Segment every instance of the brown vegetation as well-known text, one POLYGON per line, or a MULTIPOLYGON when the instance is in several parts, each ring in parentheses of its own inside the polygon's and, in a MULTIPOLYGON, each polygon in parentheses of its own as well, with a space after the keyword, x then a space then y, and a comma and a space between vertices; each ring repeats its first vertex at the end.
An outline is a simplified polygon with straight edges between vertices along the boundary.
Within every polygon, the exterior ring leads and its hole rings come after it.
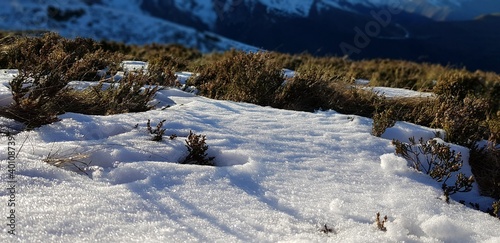
POLYGON ((0 33, 0 68, 17 68, 21 73, 10 83, 14 99, 13 105, 0 109, 0 115, 22 121, 30 128, 57 121, 57 115, 69 111, 90 114, 113 114, 151 109, 150 102, 159 87, 154 85, 177 86, 174 71, 193 71, 200 74, 188 81, 200 90, 201 94, 213 98, 247 102, 279 108, 307 111, 322 109, 333 109, 339 112, 375 118, 374 134, 379 135, 395 121, 406 121, 426 126, 446 129, 447 141, 473 148, 470 159, 473 171, 484 194, 500 198, 499 171, 497 144, 500 138, 500 75, 481 71, 472 72, 428 63, 419 64, 405 61, 381 59, 356 61, 337 57, 315 57, 309 54, 292 55, 272 52, 246 53, 232 50, 222 53, 202 54, 196 50, 176 45, 155 45, 137 46, 79 38, 69 40, 52 33, 36 37, 39 33, 0 33), (370 85, 404 88, 421 91, 432 91, 437 95, 432 98, 384 98, 370 91, 361 89, 354 83, 355 79, 370 79, 370 85), (129 73, 118 84, 110 84, 108 79, 118 68, 123 59, 149 61, 149 72, 129 73), (75 80, 97 81, 85 90, 73 90, 68 84, 75 80), (282 67, 297 71, 297 76, 285 80, 282 73, 282 67), (491 145, 487 148, 475 148, 476 141, 489 138, 491 145), (108 70, 104 76, 101 70, 108 70))

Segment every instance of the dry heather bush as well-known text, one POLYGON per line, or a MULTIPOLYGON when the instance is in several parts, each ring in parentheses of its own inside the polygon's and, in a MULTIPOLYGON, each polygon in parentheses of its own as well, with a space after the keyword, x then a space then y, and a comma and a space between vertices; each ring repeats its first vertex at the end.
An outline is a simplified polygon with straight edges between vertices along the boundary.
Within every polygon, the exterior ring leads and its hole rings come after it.
POLYGON ((276 98, 273 106, 286 109, 306 111, 312 111, 323 108, 328 110, 331 106, 330 101, 331 97, 335 95, 335 91, 328 82, 323 80, 318 77, 306 77, 306 75, 298 74, 297 76, 290 79, 281 87, 276 94, 276 98))
POLYGON ((478 184, 480 188, 482 194, 488 196, 498 199, 500 199, 500 149, 493 143, 489 143, 488 146, 480 148, 476 147, 471 149, 469 161, 472 169, 472 172, 475 176, 478 184))
MULTIPOLYGON (((358 78, 372 79, 371 84, 420 90, 429 90, 434 88, 439 95, 439 99, 429 98, 399 98, 384 102, 383 106, 396 106, 395 117, 399 120, 407 121, 427 126, 443 127, 447 124, 452 135, 467 130, 471 130, 459 139, 471 135, 484 133, 484 124, 475 133, 470 125, 483 118, 477 117, 462 124, 469 126, 461 128, 455 126, 462 123, 460 119, 451 108, 457 106, 457 102, 462 102, 458 106, 462 109, 460 113, 466 118, 476 108, 486 108, 490 111, 496 111, 500 104, 494 100, 496 92, 492 91, 484 93, 484 80, 489 81, 488 85, 493 87, 493 80, 500 81, 499 76, 495 74, 478 72, 474 73, 433 64, 418 64, 410 62, 381 59, 358 61, 353 61, 341 58, 330 57, 318 58, 308 54, 292 55, 276 53, 269 53, 268 63, 279 68, 289 68, 297 71, 298 76, 290 80, 275 93, 275 101, 264 104, 282 108, 298 110, 335 109, 340 112, 355 114, 371 117, 379 101, 378 98, 368 92, 350 88, 348 84, 351 80, 358 78), (463 104, 463 96, 470 93, 485 99, 463 104), (441 118, 446 115, 446 122, 441 118)), ((203 94, 213 98, 219 97, 241 101, 241 98, 227 98, 227 89, 233 89, 228 85, 206 85, 203 94)), ((206 67, 213 67, 213 63, 221 62, 235 56, 235 51, 227 53, 215 54, 203 58, 202 62, 197 64, 206 67)), ((483 109, 473 115, 488 114, 483 109)), ((461 145, 477 139, 473 136, 461 145)), ((208 77, 204 75, 199 81, 208 77)), ((217 76, 213 74, 212 80, 217 76)))
POLYGON ((147 125, 147 129, 150 134, 153 135, 152 141, 161 141, 163 140, 163 136, 166 130, 167 129, 162 128, 164 123, 167 120, 163 120, 159 122, 155 128, 152 128, 151 125, 150 121, 148 118, 147 125))
POLYGON ((108 115, 132 112, 140 112, 149 110, 154 107, 150 103, 159 89, 158 85, 150 85, 150 78, 147 74, 137 73, 129 73, 122 78, 119 83, 107 83, 103 79, 97 85, 93 85, 81 91, 69 89, 61 93, 61 101, 60 106, 64 107, 65 111, 85 114, 98 115, 108 115))
POLYGON ((301 67, 294 78, 289 79, 277 92, 274 107, 297 110, 310 111, 321 109, 332 109, 342 113, 360 115, 370 117, 374 111, 381 98, 372 92, 352 87, 347 78, 331 74, 329 70, 323 69, 319 66, 314 65, 310 65, 301 67))
POLYGON ((195 60, 202 58, 202 55, 200 51, 193 48, 188 48, 178 44, 159 44, 135 45, 127 45, 127 44, 110 41, 100 41, 100 46, 103 50, 124 55, 126 59, 140 60, 145 61, 150 61, 158 57, 165 56, 169 56, 173 57, 178 60, 180 60, 183 65, 185 65, 195 60))
POLYGON ((500 198, 500 163, 498 157, 500 154, 496 146, 500 135, 500 123, 495 116, 498 109, 498 98, 493 98, 491 95, 497 92, 484 85, 484 79, 493 77, 479 73, 473 74, 463 71, 462 72, 452 73, 439 82, 435 89, 438 96, 439 105, 432 125, 445 129, 448 141, 469 147, 471 150, 469 161, 472 171, 483 194, 497 198, 500 198), (476 143, 483 139, 489 139, 491 144, 486 147, 482 148, 477 148, 476 143))
POLYGON ((500 201, 496 201, 498 202, 494 202, 492 206, 491 215, 500 219, 500 201))
POLYGON ((273 52, 271 54, 273 59, 269 61, 277 66, 287 69, 294 70, 298 70, 301 65, 307 61, 313 58, 311 55, 307 54, 294 55, 281 53, 273 52))
POLYGON ((377 71, 373 72, 370 78, 371 85, 377 86, 392 87, 409 88, 413 89, 417 86, 417 82, 422 78, 423 74, 423 69, 422 71, 421 66, 415 63, 400 61, 402 62, 395 66, 394 61, 383 60, 377 64, 377 71))
POLYGON ((423 64, 399 60, 379 59, 371 59, 373 60, 352 61, 345 64, 349 64, 348 73, 348 77, 366 79, 371 80, 370 85, 375 86, 380 86, 400 88, 409 88, 415 90, 419 90, 423 91, 432 89, 434 85, 434 80, 436 80, 449 68, 437 65, 423 63, 423 64))
POLYGON ((346 80, 353 78, 348 75, 351 62, 345 59, 334 57, 324 57, 320 58, 318 57, 314 58, 310 56, 306 56, 302 55, 302 60, 300 66, 294 70, 306 77, 312 77, 319 78, 323 80, 328 80, 337 77, 341 77, 346 80))
POLYGON ((247 53, 236 51, 231 51, 224 54, 221 59, 201 68, 200 74, 189 82, 200 89, 201 94, 211 98, 253 103, 260 105, 271 105, 274 101, 274 97, 276 90, 280 87, 283 82, 281 67, 277 67, 269 63, 270 53, 247 53))
POLYGON ((491 108, 493 113, 496 113, 500 111, 500 77, 499 77, 496 82, 488 82, 487 85, 488 85, 487 88, 485 95, 487 100, 489 100, 491 102, 492 106, 491 108))
POLYGON ((149 61, 159 56, 171 56, 182 62, 180 64, 187 64, 187 63, 198 59, 202 57, 201 52, 197 50, 192 48, 188 48, 181 45, 175 44, 163 45, 165 44, 147 44, 149 45, 137 46, 133 46, 132 50, 127 54, 145 61, 149 61))
POLYGON ((100 41, 99 42, 99 46, 105 51, 113 53, 119 53, 125 57, 123 58, 130 59, 134 59, 139 58, 132 55, 131 56, 132 50, 136 48, 136 46, 132 45, 128 45, 124 43, 120 42, 110 41, 106 40, 102 40, 100 41))
POLYGON ((188 154, 185 159, 180 164, 191 164, 202 165, 215 166, 214 161, 215 157, 208 157, 208 154, 205 152, 208 150, 208 146, 206 143, 206 135, 198 135, 190 131, 190 132, 186 140, 185 139, 187 150, 188 148, 188 154))
POLYGON ((319 231, 322 233, 327 234, 331 233, 335 233, 335 231, 332 227, 331 229, 327 224, 324 224, 320 229, 319 231))
POLYGON ((186 66, 182 61, 172 56, 166 55, 158 56, 153 58, 149 60, 148 65, 148 74, 153 82, 159 85, 172 87, 179 86, 175 73, 176 70, 183 70, 186 66))
POLYGON ((472 148, 476 142, 482 139, 488 138, 488 129, 487 118, 490 110, 488 102, 484 99, 476 98, 473 96, 467 96, 458 101, 451 98, 447 98, 439 97, 440 104, 437 109, 433 124, 434 126, 439 127, 445 130, 447 141, 457 144, 472 148))
POLYGON ((438 82, 433 91, 438 95, 437 99, 439 104, 437 107, 433 125, 445 129, 448 141, 472 148, 478 140, 488 137, 489 134, 487 121, 489 116, 495 111, 491 108, 495 106, 492 101, 485 98, 485 88, 483 80, 480 76, 461 70, 462 71, 451 72, 444 75, 438 82))
POLYGON ((319 109, 334 109, 340 112, 367 116, 371 116, 380 98, 372 92, 351 87, 350 78, 341 74, 349 72, 349 61, 341 58, 314 58, 305 54, 295 56, 273 53, 255 53, 247 54, 235 51, 231 51, 221 54, 212 54, 202 60, 200 67, 200 75, 190 80, 190 84, 200 88, 201 94, 213 98, 248 102, 282 108, 297 110, 311 111, 319 109), (297 76, 288 80, 283 84, 281 69, 285 65, 297 67, 297 76), (291 61, 286 60, 291 57, 291 61))
POLYGON ((405 121, 417 124, 424 126, 430 127, 435 117, 438 102, 436 98, 431 97, 427 97, 411 98, 401 97, 403 98, 393 98, 389 100, 386 100, 389 105, 394 108, 395 116, 397 120, 401 121, 405 121))
POLYGON ((100 45, 91 39, 77 38, 73 40, 63 38, 56 34, 50 33, 38 38, 21 38, 16 40, 3 55, 8 56, 12 67, 19 68, 19 75, 10 82, 14 104, 0 111, 1 115, 23 122, 30 128, 57 121, 57 115, 66 112, 76 112, 86 114, 106 115, 129 112, 139 112, 151 109, 150 103, 159 87, 156 86, 145 86, 159 81, 168 82, 175 78, 172 74, 160 76, 157 72, 153 75, 138 73, 130 73, 123 78, 119 84, 108 84, 107 76, 111 76, 116 71, 123 56, 119 54, 107 52, 101 49, 100 45), (72 80, 99 81, 98 85, 93 85, 84 90, 75 90, 67 86, 72 80), (102 75, 105 69, 107 74, 102 75))
POLYGON ((446 73, 439 79, 438 78, 437 83, 433 90, 438 96, 447 100, 459 101, 470 95, 479 96, 483 93, 485 88, 483 79, 480 77, 464 70, 454 71, 446 73))
POLYGON ((463 165, 461 154, 451 150, 450 146, 439 143, 433 139, 426 141, 421 138, 416 143, 415 138, 409 138, 410 143, 404 143, 394 139, 392 142, 396 149, 396 154, 401 156, 411 163, 411 166, 415 169, 429 175, 438 182, 442 182, 442 187, 447 203, 449 200, 449 196, 458 192, 467 192, 472 189, 472 185, 475 180, 473 176, 467 177, 463 173, 459 172, 463 165), (453 186, 446 183, 452 175, 452 173, 457 172, 457 179, 453 186))
POLYGON ((372 135, 379 137, 386 131, 386 129, 394 126, 396 122, 396 116, 395 112, 394 107, 388 107, 390 108, 384 110, 380 112, 376 112, 373 116, 372 135))
POLYGON ((2 53, 9 59, 9 66, 19 69, 19 75, 10 82, 14 103, 9 107, 2 109, 0 113, 4 116, 15 119, 24 123, 30 128, 53 122, 57 120, 56 116, 65 111, 58 100, 60 93, 70 81, 84 79, 95 79, 98 70, 111 66, 113 55, 100 51, 98 45, 90 39, 79 38, 72 40, 65 39, 54 33, 50 33, 38 38, 28 37, 19 38, 2 53))
POLYGON ((380 213, 378 212, 377 211, 376 218, 376 222, 375 222, 377 226, 378 229, 384 232, 388 230, 387 229, 385 226, 386 221, 387 223, 388 217, 386 216, 384 216, 383 221, 380 217, 380 213))
POLYGON ((356 88, 350 88, 343 85, 335 85, 338 91, 336 96, 332 99, 333 104, 332 109, 340 112, 346 114, 353 114, 362 116, 367 117, 372 117, 377 107, 379 107, 381 102, 383 98, 372 92, 371 91, 363 90, 356 88))
POLYGON ((497 114, 494 115, 492 115, 487 121, 488 129, 490 133, 488 140, 489 141, 493 144, 499 144, 500 142, 500 119, 497 114))

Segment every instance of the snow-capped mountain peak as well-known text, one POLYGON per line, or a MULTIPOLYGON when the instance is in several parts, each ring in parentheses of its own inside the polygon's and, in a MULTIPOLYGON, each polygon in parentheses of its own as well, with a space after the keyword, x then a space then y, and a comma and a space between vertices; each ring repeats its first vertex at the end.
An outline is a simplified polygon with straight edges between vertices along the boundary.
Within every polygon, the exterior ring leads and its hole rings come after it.
POLYGON ((294 0, 290 1, 286 0, 246 0, 247 3, 254 4, 259 3, 267 7, 268 11, 275 11, 295 15, 301 16, 305 17, 309 15, 309 11, 313 6, 316 1, 314 0, 294 0))

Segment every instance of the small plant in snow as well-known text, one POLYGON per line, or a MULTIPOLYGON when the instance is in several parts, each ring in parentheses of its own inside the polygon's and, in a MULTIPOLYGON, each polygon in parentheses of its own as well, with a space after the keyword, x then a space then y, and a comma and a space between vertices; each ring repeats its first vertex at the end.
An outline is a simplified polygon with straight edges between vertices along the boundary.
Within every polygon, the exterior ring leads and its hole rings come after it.
POLYGON ((429 175, 438 182, 442 182, 442 189, 447 202, 449 202, 449 196, 458 192, 467 192, 471 190, 474 180, 473 176, 468 177, 459 171, 462 167, 463 163, 460 153, 450 149, 450 146, 439 143, 433 139, 425 142, 422 137, 417 144, 414 137, 412 137, 409 144, 401 142, 397 140, 393 140, 393 144, 396 148, 396 154, 401 156, 411 162, 413 168, 424 173, 429 175), (456 182, 451 186, 446 183, 454 172, 458 172, 456 182))
POLYGON ((157 124, 156 128, 152 128, 151 125, 149 118, 147 124, 147 129, 149 132, 149 133, 153 135, 152 141, 161 141, 163 140, 163 136, 165 132, 166 129, 164 129, 162 128, 164 123, 166 120, 162 120, 161 122, 157 124))
POLYGON ((206 135, 198 135, 190 131, 187 139, 185 140, 189 155, 188 153, 187 157, 180 163, 184 164, 188 164, 207 165, 213 166, 215 165, 213 161, 216 157, 208 157, 206 152, 208 149, 208 145, 206 145, 206 135))
POLYGON ((387 229, 384 224, 387 222, 388 218, 387 216, 384 216, 383 220, 380 219, 380 214, 378 211, 376 215, 376 220, 377 228, 382 231, 387 231, 387 229))
POLYGON ((325 233, 323 234, 335 233, 334 229, 333 229, 327 226, 329 225, 325 224, 324 224, 322 228, 321 226, 320 232, 325 233))
POLYGON ((500 219, 500 200, 495 202, 492 205, 492 209, 488 209, 487 212, 491 215, 499 219, 500 219))

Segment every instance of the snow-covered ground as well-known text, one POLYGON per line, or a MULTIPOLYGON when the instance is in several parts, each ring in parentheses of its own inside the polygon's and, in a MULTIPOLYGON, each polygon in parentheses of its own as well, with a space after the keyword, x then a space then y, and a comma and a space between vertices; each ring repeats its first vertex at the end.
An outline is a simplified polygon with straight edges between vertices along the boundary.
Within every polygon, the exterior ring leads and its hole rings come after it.
POLYGON ((422 92, 405 89, 399 88, 379 87, 365 87, 362 89, 370 90, 382 96, 384 96, 388 98, 403 97, 433 97, 434 95, 433 93, 429 92, 422 92))
POLYGON ((362 79, 356 79, 355 81, 356 87, 359 87, 365 90, 369 90, 387 98, 406 97, 414 97, 412 98, 419 97, 423 98, 425 97, 429 98, 434 96, 434 94, 430 92, 422 92, 399 88, 381 87, 372 87, 368 86, 370 82, 370 80, 362 79))
MULTIPOLYGON (((158 109, 146 112, 104 116, 92 116, 70 113, 61 115, 59 122, 15 135, 15 145, 9 144, 7 137, 0 138, 1 178, 2 189, 11 186, 7 178, 8 154, 9 147, 19 152, 15 164, 15 192, 0 190, 1 231, 0 242, 492 242, 500 242, 499 220, 454 201, 448 204, 442 199, 441 184, 409 168, 405 160, 394 155, 391 138, 405 139, 410 136, 433 138, 435 130, 400 122, 380 138, 370 135, 372 119, 326 111, 311 113, 282 110, 248 104, 208 99, 174 89, 166 89, 157 93, 158 109), (190 130, 198 134, 206 134, 210 156, 215 156, 216 167, 178 164, 187 153, 184 141, 190 130), (50 154, 54 158, 73 158, 92 165, 85 175, 58 168, 41 161, 50 154), (153 142, 146 129, 148 118, 155 125, 165 118, 166 137, 162 142, 153 142), (388 216, 387 232, 380 231, 374 223, 377 212, 388 216), (15 215, 15 237, 8 234, 10 215, 15 215), (320 231, 325 225, 332 230, 327 234, 320 231), (14 194, 15 206, 6 205, 14 194), (167 139, 172 134, 178 135, 177 139, 167 139)), ((7 86, 13 71, 0 71, 0 102, 3 106, 11 100, 7 86)), ((457 198, 487 206, 491 199, 478 196, 477 185, 472 192, 457 198)), ((11 121, 1 119, 3 126, 15 125, 11 121)), ((452 146, 463 153, 467 159, 467 149, 452 146)), ((465 173, 470 175, 469 166, 464 166, 465 173)))

